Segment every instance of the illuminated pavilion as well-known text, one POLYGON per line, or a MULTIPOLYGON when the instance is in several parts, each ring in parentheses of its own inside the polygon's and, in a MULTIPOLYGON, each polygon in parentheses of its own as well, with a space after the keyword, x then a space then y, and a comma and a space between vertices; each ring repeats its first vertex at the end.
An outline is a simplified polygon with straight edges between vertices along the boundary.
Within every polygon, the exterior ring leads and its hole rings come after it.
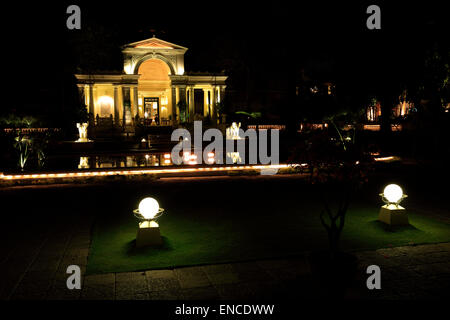
POLYGON ((213 122, 217 124, 217 105, 224 95, 227 76, 214 74, 186 74, 184 64, 184 58, 187 48, 154 37, 148 39, 128 44, 122 47, 124 62, 123 72, 119 74, 76 74, 78 88, 82 100, 86 104, 90 118, 91 125, 99 126, 104 125, 127 128, 133 127, 138 123, 151 126, 171 126, 183 121, 193 122, 209 116, 213 122))

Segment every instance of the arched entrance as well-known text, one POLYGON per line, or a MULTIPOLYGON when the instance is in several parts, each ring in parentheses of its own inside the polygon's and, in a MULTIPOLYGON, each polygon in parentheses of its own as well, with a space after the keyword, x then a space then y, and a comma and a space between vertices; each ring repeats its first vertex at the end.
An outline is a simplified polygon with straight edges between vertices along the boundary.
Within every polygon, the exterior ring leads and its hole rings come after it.
POLYGON ((171 74, 171 70, 167 64, 167 63, 159 59, 151 58, 140 63, 136 72, 140 75, 138 82, 139 102, 139 116, 144 119, 144 123, 148 125, 169 125, 171 114, 172 114, 170 93, 171 83, 169 75, 171 74))

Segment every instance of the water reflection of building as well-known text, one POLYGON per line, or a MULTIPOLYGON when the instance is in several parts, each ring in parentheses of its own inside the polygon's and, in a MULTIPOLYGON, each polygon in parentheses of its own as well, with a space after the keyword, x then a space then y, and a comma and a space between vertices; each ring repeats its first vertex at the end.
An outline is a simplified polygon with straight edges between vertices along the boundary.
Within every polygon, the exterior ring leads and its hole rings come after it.
POLYGON ((226 162, 229 163, 231 162, 232 164, 241 163, 242 161, 241 157, 239 152, 227 152, 227 158, 226 162))
POLYGON ((79 162, 78 168, 81 169, 86 169, 90 168, 89 163, 89 157, 80 157, 79 162))
POLYGON ((90 156, 92 157, 81 156, 79 159, 78 169, 84 169, 95 168, 99 169, 104 168, 122 168, 145 167, 165 166, 172 165, 171 156, 168 152, 164 154, 140 154, 134 155, 112 156, 90 156))

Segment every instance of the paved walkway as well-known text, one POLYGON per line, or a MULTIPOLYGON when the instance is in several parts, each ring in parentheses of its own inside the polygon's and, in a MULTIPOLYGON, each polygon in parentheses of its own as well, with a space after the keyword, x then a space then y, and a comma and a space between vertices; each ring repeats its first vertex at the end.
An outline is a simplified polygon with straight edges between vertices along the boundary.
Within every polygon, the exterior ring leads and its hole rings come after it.
MULTIPOLYGON (((139 272, 116 273, 83 276, 82 290, 67 290, 66 285, 66 269, 68 265, 79 265, 84 275, 90 243, 90 228, 92 221, 74 218, 73 221, 59 223, 57 230, 45 230, 29 239, 25 235, 17 245, 7 245, 1 248, 0 273, 2 277, 0 284, 0 299, 90 299, 105 299, 109 300, 140 299, 162 300, 193 299, 205 300, 244 299, 254 300, 266 298, 292 299, 321 297, 321 293, 315 284, 305 255, 292 259, 283 259, 201 266, 139 272)), ((450 243, 398 247, 357 253, 359 260, 359 272, 346 297, 350 299, 428 299, 442 298, 450 287, 450 243), (367 276, 364 271, 370 263, 380 266, 382 273, 382 290, 369 291, 365 286, 367 276)))

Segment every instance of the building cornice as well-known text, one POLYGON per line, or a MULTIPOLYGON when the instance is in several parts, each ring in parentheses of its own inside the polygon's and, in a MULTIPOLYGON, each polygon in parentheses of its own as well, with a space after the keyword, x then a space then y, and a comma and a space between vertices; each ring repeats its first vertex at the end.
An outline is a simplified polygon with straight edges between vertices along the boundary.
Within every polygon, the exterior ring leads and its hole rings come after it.
POLYGON ((185 75, 182 76, 178 75, 171 75, 169 76, 173 85, 181 85, 186 84, 184 85, 197 84, 202 84, 221 85, 225 85, 225 81, 227 80, 228 76, 222 76, 224 75, 219 76, 211 75, 197 75, 199 76, 185 75))
POLYGON ((105 83, 124 84, 137 84, 140 76, 139 74, 124 74, 120 75, 114 74, 75 74, 79 84, 105 83))

